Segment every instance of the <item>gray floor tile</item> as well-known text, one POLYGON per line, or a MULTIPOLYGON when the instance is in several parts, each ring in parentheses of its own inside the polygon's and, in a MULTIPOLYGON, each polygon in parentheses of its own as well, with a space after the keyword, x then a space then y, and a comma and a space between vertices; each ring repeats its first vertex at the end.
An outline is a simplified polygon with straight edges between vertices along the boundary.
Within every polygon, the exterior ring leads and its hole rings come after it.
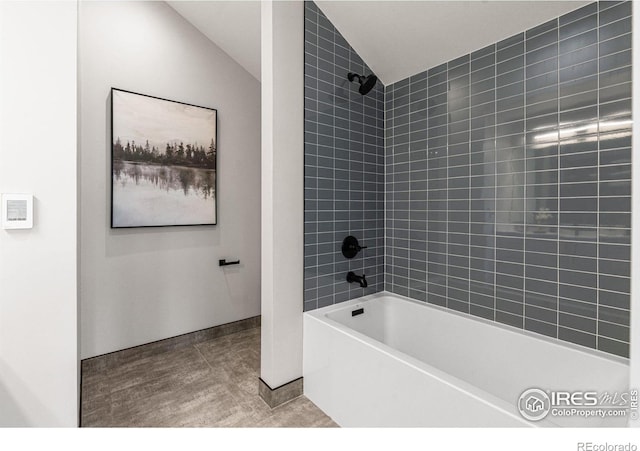
POLYGON ((260 364, 260 327, 255 327, 201 342, 168 348, 158 351, 157 346, 149 350, 142 346, 127 352, 126 358, 110 354, 107 364, 96 360, 83 367, 82 382, 82 427, 337 427, 335 423, 309 400, 302 396, 272 410, 258 397, 258 380, 260 364))

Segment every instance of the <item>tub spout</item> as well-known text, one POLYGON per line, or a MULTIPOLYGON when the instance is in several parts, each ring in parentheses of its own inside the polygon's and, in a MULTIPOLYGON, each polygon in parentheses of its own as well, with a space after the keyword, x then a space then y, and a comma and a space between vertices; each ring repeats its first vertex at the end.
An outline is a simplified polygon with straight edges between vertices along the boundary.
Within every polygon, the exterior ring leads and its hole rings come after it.
POLYGON ((348 272, 346 280, 350 283, 356 282, 359 283, 362 288, 366 288, 368 285, 364 274, 361 276, 357 276, 354 272, 350 271, 351 272, 348 272))

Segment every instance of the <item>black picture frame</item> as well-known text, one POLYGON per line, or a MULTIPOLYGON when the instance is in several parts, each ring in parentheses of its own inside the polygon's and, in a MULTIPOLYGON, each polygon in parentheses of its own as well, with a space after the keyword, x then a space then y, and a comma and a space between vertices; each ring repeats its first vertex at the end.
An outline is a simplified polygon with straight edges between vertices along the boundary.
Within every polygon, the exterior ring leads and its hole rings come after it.
POLYGON ((112 229, 189 226, 215 226, 218 222, 218 109, 167 99, 112 87, 110 93, 110 106, 111 132, 110 139, 111 207, 110 224, 112 229), (203 136, 211 136, 207 147, 203 141, 203 136), (185 145, 185 136, 194 139, 185 145), (163 140, 163 136, 175 136, 175 138, 163 140), (164 150, 159 148, 161 142, 165 142, 164 150))

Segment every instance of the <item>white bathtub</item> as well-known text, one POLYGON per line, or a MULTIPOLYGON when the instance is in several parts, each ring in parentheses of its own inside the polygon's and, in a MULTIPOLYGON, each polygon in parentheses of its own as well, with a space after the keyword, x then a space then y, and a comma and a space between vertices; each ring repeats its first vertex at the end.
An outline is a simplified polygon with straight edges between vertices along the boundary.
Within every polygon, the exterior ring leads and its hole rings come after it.
POLYGON ((628 391, 629 367, 625 360, 474 317, 387 293, 377 294, 304 313, 304 349, 303 370, 305 395, 339 424, 346 427, 400 427, 407 426, 432 427, 626 426, 626 417, 609 418, 554 417, 550 415, 538 422, 525 421, 517 409, 517 401, 522 392, 533 387, 545 390, 592 391, 613 393, 628 391), (364 314, 352 316, 352 310, 364 308, 364 314))

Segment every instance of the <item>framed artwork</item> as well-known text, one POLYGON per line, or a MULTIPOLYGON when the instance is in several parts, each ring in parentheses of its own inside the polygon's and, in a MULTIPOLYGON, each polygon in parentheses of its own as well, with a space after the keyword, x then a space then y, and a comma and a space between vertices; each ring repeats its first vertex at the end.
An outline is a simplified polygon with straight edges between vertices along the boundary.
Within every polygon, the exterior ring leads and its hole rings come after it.
POLYGON ((206 225, 216 225, 217 218, 217 110, 135 93, 123 90, 111 88, 111 147, 111 228, 206 225))

